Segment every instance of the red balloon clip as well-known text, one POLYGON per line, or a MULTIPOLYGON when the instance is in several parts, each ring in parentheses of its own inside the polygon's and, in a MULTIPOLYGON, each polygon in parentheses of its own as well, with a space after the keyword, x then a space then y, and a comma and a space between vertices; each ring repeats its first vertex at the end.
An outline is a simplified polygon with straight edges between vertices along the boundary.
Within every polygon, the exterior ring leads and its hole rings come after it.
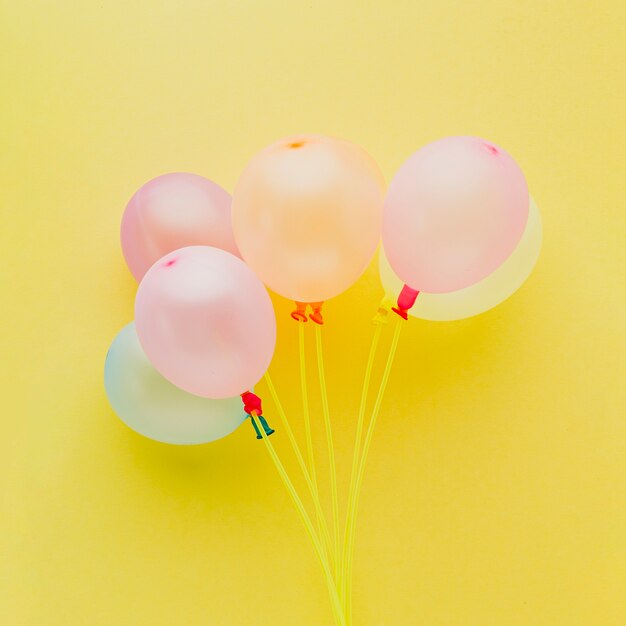
POLYGON ((392 307, 393 311, 405 320, 408 320, 408 312, 413 306, 419 293, 419 291, 412 288, 405 284, 401 291, 397 301, 397 307, 392 307))

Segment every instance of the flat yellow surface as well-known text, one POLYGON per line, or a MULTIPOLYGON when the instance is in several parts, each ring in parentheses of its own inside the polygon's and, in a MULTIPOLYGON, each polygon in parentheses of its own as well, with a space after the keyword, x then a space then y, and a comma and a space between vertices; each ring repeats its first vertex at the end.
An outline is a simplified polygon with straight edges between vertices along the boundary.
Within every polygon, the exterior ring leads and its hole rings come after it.
MULTIPOLYGON (((332 623, 326 590, 308 541, 261 443, 254 440, 249 423, 215 445, 178 449, 143 439, 126 428, 109 409, 101 378, 105 353, 116 332, 132 318, 135 284, 121 257, 117 230, 125 203, 140 184, 164 171, 183 170, 204 174, 231 189, 250 155, 282 135, 307 131, 340 136, 362 145, 378 159, 388 181, 406 156, 428 141, 450 134, 479 134, 507 148, 523 167, 544 219, 544 248, 534 275, 511 300, 478 318, 456 323, 411 322, 406 327, 375 437, 364 487, 355 565, 356 626, 617 626, 625 623, 626 550, 625 243, 624 168, 624 3, 617 0, 437 1, 291 0, 1 1, 1 105, 1 412, 0 623, 7 626, 318 626, 332 623)), ((380 290, 375 263, 356 286, 326 306, 325 346, 342 495, 347 486, 355 413, 380 290)), ((279 345, 271 372, 298 434, 302 436, 297 369, 297 327, 288 319, 289 303, 277 297, 279 345)), ((306 327, 319 466, 326 467, 310 324, 306 327)), ((293 474, 296 469, 283 432, 274 442, 293 474)), ((325 495, 327 473, 320 470, 325 495)))

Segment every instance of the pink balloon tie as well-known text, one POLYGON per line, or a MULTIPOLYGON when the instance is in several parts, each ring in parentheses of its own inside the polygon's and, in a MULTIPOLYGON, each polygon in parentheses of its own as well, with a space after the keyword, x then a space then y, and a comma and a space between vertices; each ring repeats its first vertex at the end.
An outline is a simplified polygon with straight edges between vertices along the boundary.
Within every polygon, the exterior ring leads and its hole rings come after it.
POLYGON ((397 307, 392 307, 392 310, 405 320, 408 320, 408 312, 413 306, 419 293, 420 292, 405 284, 400 293, 397 302, 397 307))
POLYGON ((249 416, 258 440, 263 439, 264 435, 260 432, 262 428, 265 433, 267 438, 276 432, 267 422, 262 413, 262 401, 257 395, 249 391, 240 394, 244 405, 244 410, 249 416))

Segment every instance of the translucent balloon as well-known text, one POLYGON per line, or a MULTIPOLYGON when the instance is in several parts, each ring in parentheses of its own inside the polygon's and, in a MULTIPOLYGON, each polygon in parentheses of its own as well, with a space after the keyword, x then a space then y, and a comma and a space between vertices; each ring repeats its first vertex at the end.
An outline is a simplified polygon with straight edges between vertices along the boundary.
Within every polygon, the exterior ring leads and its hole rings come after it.
POLYGON ((357 280, 372 258, 379 241, 382 215, 383 180, 375 161, 361 148, 342 140, 314 135, 301 135, 280 140, 261 151, 247 165, 233 193, 233 224, 235 239, 243 257, 266 284, 277 293, 295 301, 314 302, 326 300, 341 293, 357 280))
POLYGON ((142 349, 137 336, 134 323, 130 323, 122 329, 113 342, 106 357, 104 376, 106 392, 112 407, 121 420, 138 433, 154 440, 174 444, 198 444, 210 442, 232 433, 247 417, 243 410, 243 405, 240 396, 224 399, 214 399, 202 398, 185 392, 170 383, 154 369, 142 349))
POLYGON ((138 282, 152 265, 167 253, 180 248, 193 245, 205 245, 220 248, 239 256, 232 232, 230 195, 217 184, 201 176, 190 173, 169 173, 157 177, 143 185, 133 196, 126 207, 121 223, 121 240, 123 253, 129 268, 138 282))
MULTIPOLYGON (((538 259, 542 240, 542 227, 539 209, 531 197, 527 224, 520 242, 508 259, 486 278, 466 288, 452 292, 437 294, 420 292, 414 305, 408 312, 415 317, 428 320, 441 321, 458 320, 476 315, 495 307, 517 291, 529 276, 538 259)), ((403 286, 403 281, 395 275, 381 249, 379 260, 379 267, 382 284, 389 299, 394 302, 403 286)))
POLYGON ((272 358, 276 339, 276 321, 270 297, 260 280, 241 259, 220 249, 204 246, 190 246, 170 253, 155 263, 145 275, 138 288, 135 304, 135 320, 138 337, 147 356, 155 368, 169 381, 188 392, 204 397, 226 398, 240 394, 255 385, 265 372, 272 358))
POLYGON ((476 137, 448 137, 425 146, 410 157, 401 167, 391 182, 385 201, 382 235, 385 253, 395 273, 413 289, 434 293, 455 291, 472 285, 490 274, 509 257, 522 236, 528 217, 528 191, 523 173, 509 154, 492 143, 476 137))

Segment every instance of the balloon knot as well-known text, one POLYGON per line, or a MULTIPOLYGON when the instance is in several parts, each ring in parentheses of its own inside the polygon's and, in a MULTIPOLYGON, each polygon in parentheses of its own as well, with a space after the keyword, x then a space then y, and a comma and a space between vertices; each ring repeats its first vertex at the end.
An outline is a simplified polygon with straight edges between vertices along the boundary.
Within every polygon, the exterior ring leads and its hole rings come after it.
POLYGON ((308 318, 306 312, 307 304, 305 303, 295 301, 296 308, 297 309, 291 312, 291 317, 296 321, 304 323, 308 321, 308 318))
POLYGON ((269 426, 262 414, 262 401, 257 395, 249 391, 247 391, 241 394, 241 397, 244 404, 244 410, 251 419, 251 421, 258 440, 264 438, 257 424, 257 420, 258 420, 265 433, 266 437, 271 435, 276 431, 269 426))
POLYGON ((254 412, 256 415, 261 416, 263 412, 262 409, 262 401, 260 397, 249 391, 247 391, 241 394, 242 401, 244 405, 244 410, 246 414, 250 415, 254 412))
POLYGON ((307 322, 309 318, 314 322, 320 325, 324 324, 322 312, 323 301, 310 303, 295 301, 296 309, 291 312, 291 316, 294 320, 302 323, 307 322), (311 307, 312 312, 307 317, 307 306, 311 307))
POLYGON ((379 305, 376 313, 371 322, 376 325, 384 324, 388 324, 388 316, 389 312, 392 308, 393 302, 389 297, 385 296, 381 301, 379 305))
POLYGON ((408 320, 408 312, 413 306, 419 293, 420 292, 405 284, 402 289, 398 297, 397 306, 390 309, 405 320, 408 320))

